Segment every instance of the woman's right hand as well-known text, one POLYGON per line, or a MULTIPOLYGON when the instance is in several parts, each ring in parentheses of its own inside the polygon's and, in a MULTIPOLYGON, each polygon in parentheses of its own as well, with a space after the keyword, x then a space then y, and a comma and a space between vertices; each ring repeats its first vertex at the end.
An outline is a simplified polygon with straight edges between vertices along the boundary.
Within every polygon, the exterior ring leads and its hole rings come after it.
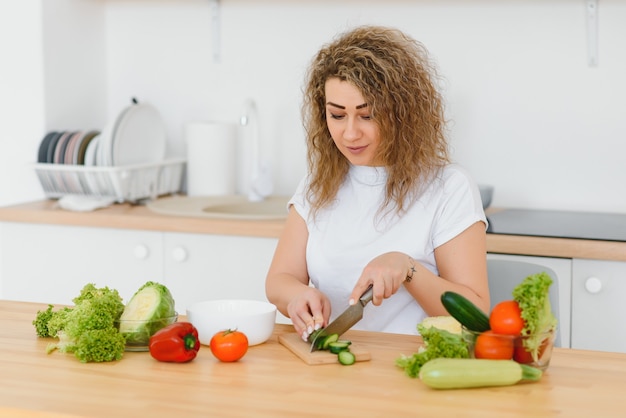
POLYGON ((330 300, 320 291, 312 287, 307 287, 306 289, 291 300, 287 306, 287 310, 296 332, 300 335, 303 340, 307 341, 310 334, 314 331, 326 326, 331 312, 330 300))

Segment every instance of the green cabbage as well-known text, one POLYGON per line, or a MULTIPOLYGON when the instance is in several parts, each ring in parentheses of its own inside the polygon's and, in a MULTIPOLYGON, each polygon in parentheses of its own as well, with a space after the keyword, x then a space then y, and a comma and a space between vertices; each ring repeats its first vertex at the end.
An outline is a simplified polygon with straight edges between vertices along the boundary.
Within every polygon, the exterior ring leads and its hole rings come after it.
POLYGON ((137 291, 132 297, 124 309, 119 321, 119 329, 128 344, 137 344, 146 343, 153 334, 157 331, 170 323, 176 314, 175 309, 175 302, 168 288, 165 286, 156 282, 148 281, 141 287, 137 291))

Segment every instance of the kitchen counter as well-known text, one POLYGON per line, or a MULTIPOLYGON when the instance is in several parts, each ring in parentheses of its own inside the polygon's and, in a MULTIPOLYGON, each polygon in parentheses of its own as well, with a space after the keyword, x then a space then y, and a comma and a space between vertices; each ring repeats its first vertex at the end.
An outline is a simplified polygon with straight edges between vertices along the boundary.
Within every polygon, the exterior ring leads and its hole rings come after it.
POLYGON ((0 208, 0 221, 38 223, 79 226, 145 230, 171 232, 235 235, 273 238, 279 236, 282 231, 284 220, 250 220, 214 219, 164 215, 154 212, 142 205, 116 204, 106 208, 90 212, 78 212, 68 211, 60 208, 55 200, 43 200, 0 208))
POLYGON ((72 355, 57 353, 47 355, 45 349, 50 340, 36 337, 32 322, 38 310, 46 308, 44 304, 0 300, 0 383, 0 416, 23 417, 135 417, 208 416, 231 417, 293 417, 348 416, 352 417, 459 416, 501 417, 578 416, 622 416, 626 403, 621 391, 626 385, 626 354, 609 353, 555 348, 551 365, 539 383, 523 383, 509 387, 438 391, 427 388, 417 379, 411 379, 393 364, 399 354, 411 354, 417 350, 421 341, 417 336, 351 331, 345 337, 371 352, 371 359, 348 367, 337 364, 307 365, 278 342, 278 335, 293 331, 289 325, 277 325, 270 341, 250 348, 245 357, 237 363, 220 363, 212 355, 208 347, 202 346, 197 358, 188 364, 159 363, 147 353, 129 352, 120 362, 82 364, 72 355))
MULTIPOLYGON (((184 217, 157 214, 144 206, 135 206, 128 204, 117 204, 110 207, 92 212, 73 212, 60 209, 54 200, 45 200, 0 208, 0 221, 40 223, 94 227, 103 227, 171 232, 217 234, 276 238, 280 236, 284 222, 280 220, 249 221, 184 217)), ((622 261, 626 261, 626 242, 559 238, 496 234, 487 234, 487 252, 539 256, 622 261)), ((499 209, 491 208, 488 213, 499 209)))

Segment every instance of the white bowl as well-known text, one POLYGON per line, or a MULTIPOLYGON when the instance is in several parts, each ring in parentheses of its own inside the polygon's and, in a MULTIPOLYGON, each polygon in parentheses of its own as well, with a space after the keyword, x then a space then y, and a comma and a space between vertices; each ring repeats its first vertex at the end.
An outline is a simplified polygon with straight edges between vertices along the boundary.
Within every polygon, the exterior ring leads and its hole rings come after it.
POLYGON ((246 335, 250 346, 263 343, 270 337, 274 329, 276 318, 276 306, 267 302, 252 300, 229 299, 227 300, 212 300, 195 303, 187 309, 187 319, 197 328, 201 344, 209 345, 211 339, 217 332, 229 329, 236 329, 246 335))

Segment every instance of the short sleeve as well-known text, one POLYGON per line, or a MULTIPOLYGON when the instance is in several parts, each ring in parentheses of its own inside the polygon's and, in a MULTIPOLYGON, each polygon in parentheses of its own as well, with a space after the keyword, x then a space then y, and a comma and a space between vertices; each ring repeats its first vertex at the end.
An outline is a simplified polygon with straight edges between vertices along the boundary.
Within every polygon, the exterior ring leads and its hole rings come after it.
POLYGON ((487 220, 483 208, 478 187, 466 170, 456 165, 450 165, 444 172, 441 178, 442 182, 441 193, 433 230, 433 244, 434 248, 441 246, 461 233, 475 223, 481 221, 487 226, 487 220))

